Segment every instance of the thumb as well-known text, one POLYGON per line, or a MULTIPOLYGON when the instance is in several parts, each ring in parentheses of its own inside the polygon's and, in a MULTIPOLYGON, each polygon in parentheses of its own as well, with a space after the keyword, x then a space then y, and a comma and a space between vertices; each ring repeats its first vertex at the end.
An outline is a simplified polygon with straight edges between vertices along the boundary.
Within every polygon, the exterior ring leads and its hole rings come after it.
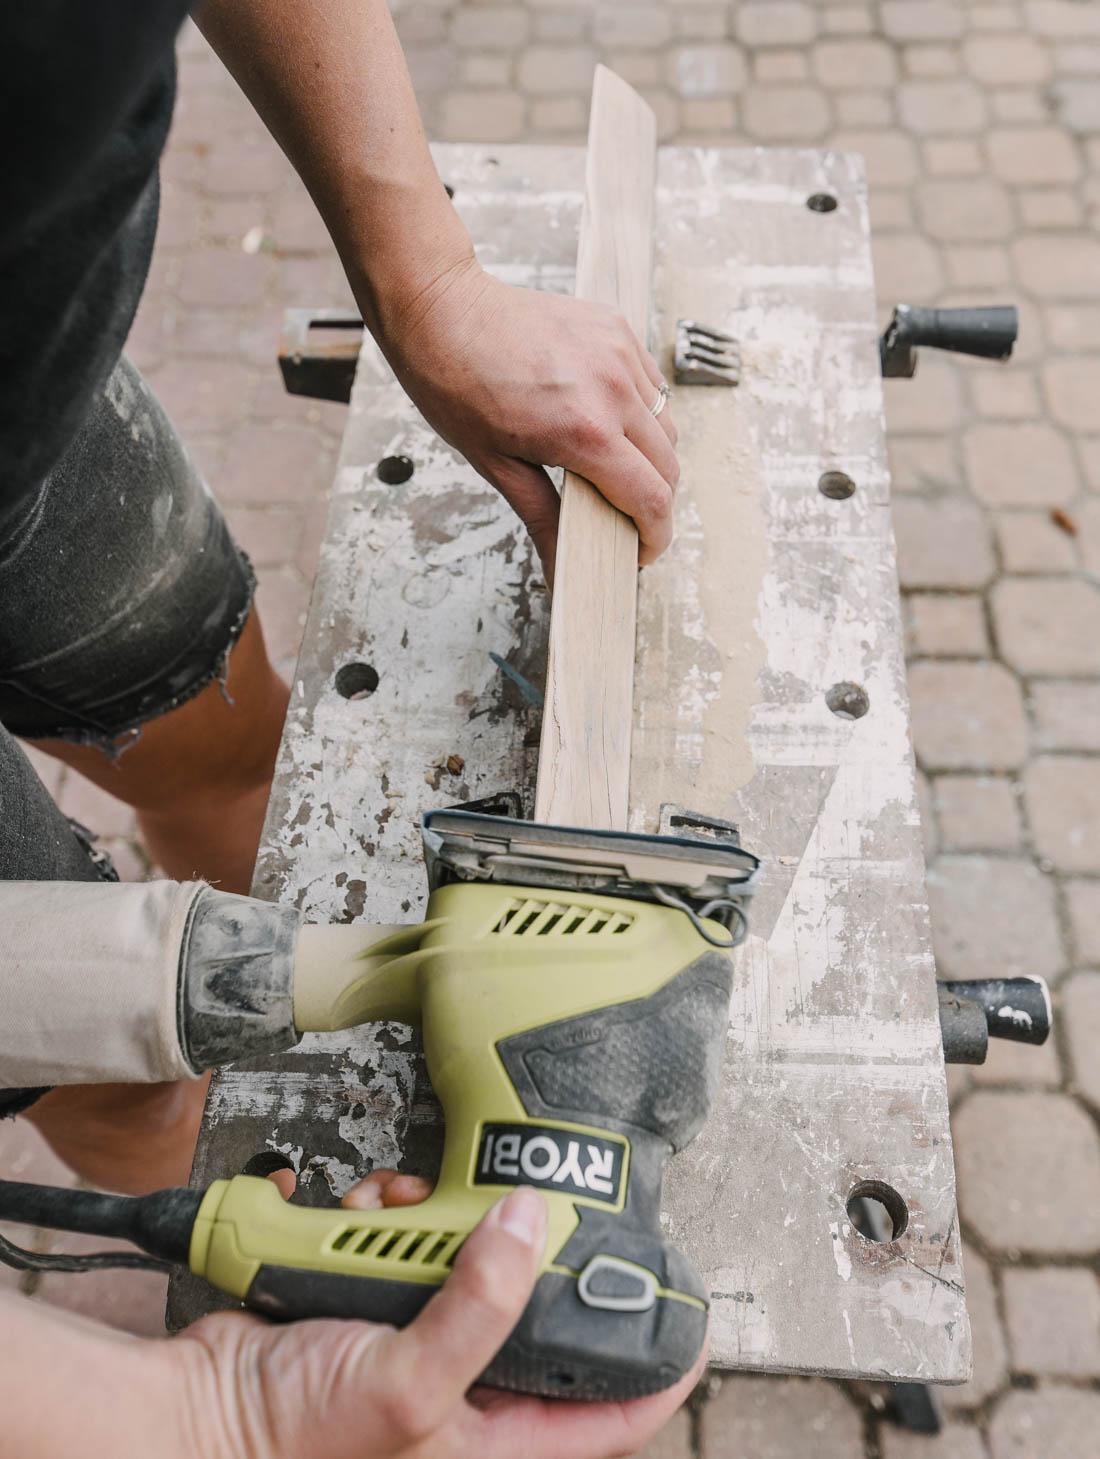
POLYGON ((386 1333, 379 1341, 372 1356, 380 1374, 397 1385, 405 1383, 409 1374, 432 1374, 432 1383, 417 1387, 418 1421, 430 1432, 443 1422, 503 1345, 521 1315, 533 1289, 546 1238, 547 1218, 545 1201, 536 1191, 522 1186, 496 1204, 463 1245, 452 1272, 441 1289, 406 1329, 386 1333))
POLYGON ((497 456, 483 470, 483 474, 497 489, 525 524, 540 558, 548 588, 552 588, 560 506, 560 499, 545 468, 513 457, 497 456))

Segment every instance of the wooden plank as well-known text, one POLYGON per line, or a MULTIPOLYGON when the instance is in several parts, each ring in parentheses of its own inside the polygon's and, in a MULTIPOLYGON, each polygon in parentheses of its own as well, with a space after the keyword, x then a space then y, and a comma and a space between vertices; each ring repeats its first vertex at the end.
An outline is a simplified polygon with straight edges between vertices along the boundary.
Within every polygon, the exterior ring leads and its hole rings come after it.
MULTIPOLYGON (((837 153, 665 149, 659 158, 654 338, 670 346, 677 315, 701 317, 741 337, 746 377, 738 390, 679 389, 676 401, 683 473, 673 554, 641 574, 630 828, 653 830, 666 800, 740 819, 746 844, 766 858, 750 942, 738 958, 722 1091, 709 1127, 669 1168, 663 1205, 667 1228, 707 1276, 714 1298, 712 1361, 721 1367, 951 1382, 965 1376, 969 1359, 945 1088, 934 999, 893 562, 864 189, 859 161, 837 153), (905 1198, 909 1221, 901 1241, 872 1247, 846 1221, 845 1199, 858 1179, 885 1179, 905 1198), (855 722, 830 713, 823 692, 847 679, 866 691, 870 711, 855 722), (840 502, 816 490, 825 468, 848 472, 856 492, 840 502), (836 195, 834 213, 809 212, 807 195, 836 195)), ((532 792, 540 716, 490 653, 538 684, 546 652, 547 602, 526 537, 502 501, 424 426, 370 347, 362 358, 257 875, 257 893, 298 903, 313 920, 414 921, 426 900, 418 821, 423 811, 510 787, 532 792), (354 660, 377 668, 379 689, 362 701, 339 697, 335 671, 354 660), (405 486, 384 487, 374 470, 382 456, 399 452, 417 464, 405 486), (466 761, 457 775, 443 769, 452 753, 466 761)), ((199 1181, 229 1174, 262 1148, 283 1150, 301 1171, 303 1200, 328 1204, 376 1162, 430 1174, 440 1128, 411 1032, 390 1025, 307 1039, 289 1055, 215 1076, 195 1170, 199 1181)), ((507 280, 569 293, 585 163, 580 149, 454 146, 436 152, 486 266, 507 280)), ((183 1321, 210 1307, 209 1296, 175 1284, 175 1318, 183 1321)))
MULTIPOLYGON (((583 478, 567 471, 563 480, 540 755, 534 819, 554 824, 621 830, 626 826, 632 717, 638 550, 636 527, 583 478)), ((651 289, 656 138, 655 115, 637 93, 606 67, 597 66, 586 157, 585 190, 577 258, 576 297, 617 306, 643 343, 647 339, 651 289)))

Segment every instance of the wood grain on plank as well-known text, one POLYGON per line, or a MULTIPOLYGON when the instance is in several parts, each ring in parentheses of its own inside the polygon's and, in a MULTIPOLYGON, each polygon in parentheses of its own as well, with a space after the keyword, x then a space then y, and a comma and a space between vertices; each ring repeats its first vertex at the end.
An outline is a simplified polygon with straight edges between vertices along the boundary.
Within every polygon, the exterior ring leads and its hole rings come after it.
MULTIPOLYGON (((555 824, 624 829, 627 822, 637 588, 638 537, 633 522, 608 503, 587 480, 566 471, 563 484, 543 722, 534 819, 555 824)), ((575 290, 577 297, 617 306, 643 343, 647 335, 652 257, 656 130, 652 109, 624 82, 604 67, 597 67, 593 95, 575 290)))

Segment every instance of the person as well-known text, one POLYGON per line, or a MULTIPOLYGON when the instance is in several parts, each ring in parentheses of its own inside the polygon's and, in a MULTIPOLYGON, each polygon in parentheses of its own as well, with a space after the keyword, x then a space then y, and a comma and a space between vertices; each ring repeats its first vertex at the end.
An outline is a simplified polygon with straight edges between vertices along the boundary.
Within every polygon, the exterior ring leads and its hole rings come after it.
MULTIPOLYGON (((122 350, 149 264, 157 214, 157 164, 173 110, 175 40, 187 0, 43 0, 5 10, 5 197, 0 230, 0 894, 5 936, 0 969, 10 1061, 0 1060, 0 1113, 28 1118, 78 1175, 114 1190, 138 1192, 185 1180, 206 1084, 179 1037, 149 1033, 172 1022, 165 990, 182 984, 201 914, 203 957, 239 956, 286 975, 279 909, 255 902, 251 918, 226 916, 224 898, 247 892, 288 695, 264 648, 250 567, 165 413, 122 350), (24 738, 135 808, 145 844, 168 878, 145 888, 118 888, 85 834, 60 815, 18 744, 24 738)), ((643 565, 668 545, 678 469, 670 414, 653 415, 661 371, 614 310, 506 286, 484 271, 433 167, 398 41, 383 0, 204 0, 197 21, 307 185, 335 243, 365 321, 401 383, 431 425, 497 487, 525 522, 552 582, 558 502, 544 462, 579 471, 637 523, 643 565)), ((542 1198, 521 1188, 504 1199, 470 1238, 445 1288, 402 1333, 359 1323, 307 1322, 279 1330, 240 1313, 211 1316, 166 1344, 139 1340, 0 1293, 6 1343, 4 1452, 48 1458, 79 1445, 84 1454, 290 1456, 606 1455, 631 1452, 681 1403, 698 1371, 669 1392, 625 1405, 556 1405, 468 1389, 523 1310, 546 1229, 542 1198)), ((424 1197, 422 1183, 378 1171, 345 1199, 354 1204, 399 1204, 424 1197)))

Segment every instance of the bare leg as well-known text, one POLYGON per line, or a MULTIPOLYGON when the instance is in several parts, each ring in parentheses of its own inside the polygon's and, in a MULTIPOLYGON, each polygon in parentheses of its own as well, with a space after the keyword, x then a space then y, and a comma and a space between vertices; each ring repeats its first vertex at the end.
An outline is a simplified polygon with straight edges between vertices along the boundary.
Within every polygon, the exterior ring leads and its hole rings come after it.
POLYGON ((229 702, 219 683, 212 683, 182 706, 144 725, 140 738, 113 761, 94 748, 51 739, 35 740, 35 747, 59 759, 136 810, 140 829, 151 856, 172 878, 184 880, 200 877, 224 890, 244 893, 248 891, 290 691, 269 662, 257 613, 253 612, 230 656, 226 686, 229 702))
MULTIPOLYGON (((227 687, 231 705, 215 682, 184 705, 145 725, 137 743, 113 762, 94 748, 53 740, 36 740, 37 747, 61 760, 137 810, 140 828, 150 853, 170 876, 183 880, 200 877, 228 891, 248 892, 289 693, 268 659, 259 620, 253 612, 229 660, 227 687)), ((61 1087, 42 1098, 26 1113, 61 1158, 85 1179, 107 1188, 134 1193, 187 1182, 208 1080, 191 1083, 61 1087)))

